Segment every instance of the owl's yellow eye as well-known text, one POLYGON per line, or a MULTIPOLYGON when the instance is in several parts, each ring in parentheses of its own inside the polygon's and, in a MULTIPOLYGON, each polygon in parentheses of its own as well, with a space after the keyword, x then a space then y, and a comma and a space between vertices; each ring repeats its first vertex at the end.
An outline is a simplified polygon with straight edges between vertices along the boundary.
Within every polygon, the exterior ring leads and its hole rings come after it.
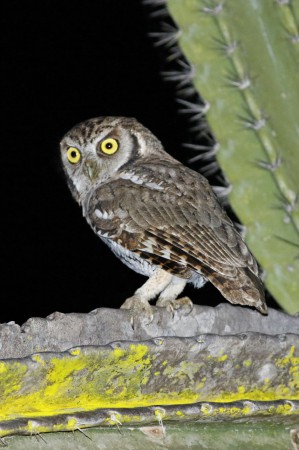
POLYGON ((118 141, 112 138, 107 138, 100 143, 100 150, 104 153, 108 155, 112 155, 113 154, 118 150, 119 146, 119 145, 118 141))
POLYGON ((73 147, 69 147, 67 151, 67 156, 68 160, 70 163, 75 164, 79 162, 81 158, 81 154, 79 150, 77 148, 73 147))

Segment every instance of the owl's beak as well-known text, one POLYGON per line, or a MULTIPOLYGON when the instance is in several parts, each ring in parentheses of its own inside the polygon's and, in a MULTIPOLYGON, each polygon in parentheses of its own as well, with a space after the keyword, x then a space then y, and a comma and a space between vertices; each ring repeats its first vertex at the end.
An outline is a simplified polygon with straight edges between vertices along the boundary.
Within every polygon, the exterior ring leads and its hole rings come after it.
POLYGON ((97 175, 97 167, 96 163, 92 160, 86 160, 84 165, 84 169, 83 170, 86 176, 92 181, 94 181, 97 175))

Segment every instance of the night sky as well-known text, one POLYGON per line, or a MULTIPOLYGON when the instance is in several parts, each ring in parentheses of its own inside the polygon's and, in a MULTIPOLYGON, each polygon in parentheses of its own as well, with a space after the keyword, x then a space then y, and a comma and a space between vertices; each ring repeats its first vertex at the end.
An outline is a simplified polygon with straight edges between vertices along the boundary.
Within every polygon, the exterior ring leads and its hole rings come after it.
MULTIPOLYGON (((82 120, 101 115, 117 115, 134 116, 157 135, 169 153, 186 163, 190 156, 182 144, 193 139, 188 115, 179 113, 174 83, 164 82, 160 74, 165 67, 163 50, 155 47, 148 33, 155 28, 157 19, 150 20, 138 0, 57 1, 49 0, 24 2, 5 0, 1 2, 1 54, 2 58, 1 81, 2 128, 2 198, 5 205, 2 209, 1 270, 1 322, 14 320, 19 324, 32 316, 46 316, 54 311, 69 312, 87 312, 101 306, 117 307, 145 281, 144 277, 134 273, 119 261, 91 230, 67 188, 59 159, 59 140, 71 127, 82 120)), ((191 288, 185 291, 195 303, 214 304, 223 300, 217 290, 209 284, 199 291, 191 288)))

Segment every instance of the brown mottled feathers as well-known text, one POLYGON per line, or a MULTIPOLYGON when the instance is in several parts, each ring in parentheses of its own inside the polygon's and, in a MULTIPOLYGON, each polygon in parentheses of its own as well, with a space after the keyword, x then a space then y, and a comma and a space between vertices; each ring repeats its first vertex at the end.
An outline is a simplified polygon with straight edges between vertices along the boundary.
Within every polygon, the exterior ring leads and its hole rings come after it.
POLYGON ((95 231, 100 231, 119 244, 168 271, 184 278, 189 278, 194 270, 211 281, 230 302, 253 306, 263 313, 267 311, 264 296, 263 286, 258 276, 258 268, 255 260, 230 220, 220 206, 206 179, 167 156, 163 161, 155 161, 155 158, 138 160, 132 163, 127 170, 119 171, 115 179, 110 179, 108 184, 99 185, 90 197, 87 214, 91 217, 95 231), (107 213, 104 218, 96 214, 96 210, 107 213))

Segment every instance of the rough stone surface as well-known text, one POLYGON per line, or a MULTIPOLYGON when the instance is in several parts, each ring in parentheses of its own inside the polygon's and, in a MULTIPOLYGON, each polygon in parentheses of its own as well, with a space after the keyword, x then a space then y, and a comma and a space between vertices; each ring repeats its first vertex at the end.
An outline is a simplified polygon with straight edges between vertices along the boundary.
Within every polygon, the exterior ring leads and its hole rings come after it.
POLYGON ((0 325, 0 359, 23 357, 36 352, 47 351, 64 351, 74 346, 91 345, 104 345, 114 341, 120 341, 124 340, 137 341, 163 336, 190 337, 208 333, 223 335, 246 333, 250 331, 273 335, 289 333, 299 334, 299 316, 292 316, 270 308, 267 317, 254 310, 247 308, 229 305, 225 303, 216 307, 200 306, 195 305, 191 313, 185 316, 182 310, 175 311, 174 315, 163 308, 154 307, 154 319, 149 325, 134 322, 134 329, 131 324, 130 313, 126 310, 103 308, 97 309, 87 314, 76 313, 64 314, 57 311, 45 318, 31 318, 21 326, 12 322, 0 325))
POLYGON ((133 426, 151 426, 162 420, 169 424, 176 420, 200 421, 263 420, 291 420, 292 426, 299 416, 298 378, 299 344, 299 319, 271 309, 267 317, 246 308, 223 304, 215 308, 195 306, 189 315, 181 309, 172 313, 163 308, 154 308, 154 319, 148 326, 142 321, 132 324, 129 310, 98 309, 88 314, 70 314, 54 313, 46 318, 31 318, 21 327, 13 323, 0 325, 0 363, 1 369, 0 438, 15 434, 39 434, 43 432, 75 430, 93 426, 118 426, 122 423, 133 426))

